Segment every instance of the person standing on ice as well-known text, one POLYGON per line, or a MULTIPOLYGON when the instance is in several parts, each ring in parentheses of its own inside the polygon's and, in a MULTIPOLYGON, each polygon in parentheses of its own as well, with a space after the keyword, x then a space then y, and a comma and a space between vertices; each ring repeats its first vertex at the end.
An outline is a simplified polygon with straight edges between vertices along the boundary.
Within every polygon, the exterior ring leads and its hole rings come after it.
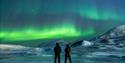
POLYGON ((67 63, 67 59, 69 59, 70 63, 73 63, 71 61, 71 57, 70 52, 71 54, 71 49, 69 45, 67 43, 65 50, 65 63, 67 63))
POLYGON ((56 63, 56 62, 58 58, 58 63, 60 63, 60 58, 61 48, 59 44, 60 43, 56 43, 56 46, 54 48, 55 58, 54 63, 56 63))

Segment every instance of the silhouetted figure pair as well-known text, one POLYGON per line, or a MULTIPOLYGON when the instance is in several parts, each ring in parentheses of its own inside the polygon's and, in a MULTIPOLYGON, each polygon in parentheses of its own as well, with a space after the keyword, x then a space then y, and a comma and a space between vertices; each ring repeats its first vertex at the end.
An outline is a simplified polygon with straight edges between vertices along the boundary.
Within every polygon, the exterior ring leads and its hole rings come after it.
MULTIPOLYGON (((58 63, 60 63, 60 59, 61 47, 60 48, 59 43, 56 43, 56 46, 54 47, 55 57, 54 63, 56 63, 57 58, 58 59, 58 63)), ((71 49, 69 45, 66 45, 66 47, 64 51, 65 51, 65 63, 67 63, 67 59, 69 59, 70 63, 72 63, 71 60, 71 56, 70 55, 71 49)))

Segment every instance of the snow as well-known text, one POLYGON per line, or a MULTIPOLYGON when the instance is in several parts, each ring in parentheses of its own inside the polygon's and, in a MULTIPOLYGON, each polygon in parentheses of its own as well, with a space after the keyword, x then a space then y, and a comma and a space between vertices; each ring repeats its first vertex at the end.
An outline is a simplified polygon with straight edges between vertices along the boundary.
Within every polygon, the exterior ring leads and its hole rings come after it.
POLYGON ((30 47, 27 47, 19 45, 14 45, 4 44, 0 44, 0 50, 7 50, 5 49, 9 50, 7 49, 12 50, 24 49, 28 48, 30 47))
POLYGON ((84 40, 83 39, 82 46, 92 46, 93 44, 94 43, 84 40))
POLYGON ((4 44, 0 44, 0 54, 15 54, 13 53, 20 54, 20 53, 27 54, 37 54, 37 55, 41 54, 44 50, 41 48, 35 48, 29 47, 18 45, 4 44))
POLYGON ((110 34, 111 37, 122 36, 124 36, 125 34, 125 25, 122 25, 117 27, 113 30, 112 31, 110 34))

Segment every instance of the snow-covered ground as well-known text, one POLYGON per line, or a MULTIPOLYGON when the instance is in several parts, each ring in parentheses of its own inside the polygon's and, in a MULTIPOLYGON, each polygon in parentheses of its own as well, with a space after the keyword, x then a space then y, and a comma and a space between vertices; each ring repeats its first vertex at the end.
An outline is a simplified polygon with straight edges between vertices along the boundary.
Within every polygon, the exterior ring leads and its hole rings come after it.
MULTIPOLYGON (((99 45, 99 48, 92 49, 91 47, 86 47, 82 46, 77 48, 76 46, 76 48, 72 48, 72 63, 125 63, 125 58, 122 58, 125 56, 124 52, 125 54, 125 47, 120 48, 113 46, 105 45, 107 46, 100 47, 99 45)), ((11 53, 8 55, 2 55, 2 54, 1 52, 0 59, 0 63, 18 63, 16 62, 21 63, 53 63, 54 61, 53 51, 50 51, 53 53, 45 54, 47 53, 44 53, 48 51, 43 51, 43 49, 35 48, 29 48, 31 47, 18 46, 20 45, 16 46, 14 44, 14 48, 13 49, 13 45, 2 45, 1 49, 8 51, 7 50, 10 52, 10 50, 13 50, 14 53, 15 50, 20 52, 17 53, 19 54, 23 52, 21 51, 23 51, 27 52, 35 49, 35 51, 31 51, 37 54, 28 54, 30 55, 26 54, 20 55, 11 54, 11 53), (5 48, 2 48, 3 47, 5 48)), ((65 62, 64 61, 64 55, 62 51, 61 58, 61 63, 65 62)))

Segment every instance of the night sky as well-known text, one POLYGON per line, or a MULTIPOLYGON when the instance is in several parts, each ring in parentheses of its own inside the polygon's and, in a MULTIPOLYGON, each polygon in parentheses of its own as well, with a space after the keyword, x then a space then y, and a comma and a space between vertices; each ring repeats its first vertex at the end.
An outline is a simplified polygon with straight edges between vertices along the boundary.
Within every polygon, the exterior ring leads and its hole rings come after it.
POLYGON ((93 37, 96 35, 101 34, 112 28, 116 26, 125 24, 125 0, 0 0, 0 39, 3 41, 10 41, 10 42, 14 41, 18 41, 33 40, 44 39, 67 38, 73 37, 75 38, 77 37, 82 38, 93 37))

